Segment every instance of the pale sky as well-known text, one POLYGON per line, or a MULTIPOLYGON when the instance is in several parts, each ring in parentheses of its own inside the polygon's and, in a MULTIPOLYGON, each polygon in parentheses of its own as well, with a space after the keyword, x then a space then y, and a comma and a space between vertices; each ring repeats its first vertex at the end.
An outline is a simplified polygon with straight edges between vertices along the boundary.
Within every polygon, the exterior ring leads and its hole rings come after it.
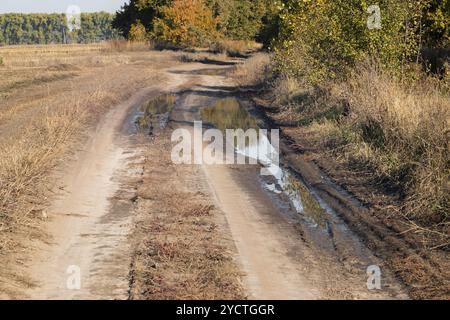
POLYGON ((67 6, 74 5, 80 6, 81 12, 93 12, 100 11, 115 12, 126 2, 130 2, 127 0, 0 0, 0 13, 12 13, 10 12, 19 13, 62 13, 66 12, 67 6))

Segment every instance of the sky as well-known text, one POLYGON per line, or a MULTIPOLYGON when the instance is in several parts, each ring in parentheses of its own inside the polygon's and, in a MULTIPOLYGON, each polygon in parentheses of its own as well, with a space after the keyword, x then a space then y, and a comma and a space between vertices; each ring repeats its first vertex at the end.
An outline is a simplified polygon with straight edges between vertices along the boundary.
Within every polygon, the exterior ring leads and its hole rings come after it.
POLYGON ((0 0, 0 13, 12 13, 10 12, 19 13, 64 13, 70 5, 75 5, 79 6, 82 12, 92 12, 101 11, 114 12, 120 8, 127 0, 0 0))

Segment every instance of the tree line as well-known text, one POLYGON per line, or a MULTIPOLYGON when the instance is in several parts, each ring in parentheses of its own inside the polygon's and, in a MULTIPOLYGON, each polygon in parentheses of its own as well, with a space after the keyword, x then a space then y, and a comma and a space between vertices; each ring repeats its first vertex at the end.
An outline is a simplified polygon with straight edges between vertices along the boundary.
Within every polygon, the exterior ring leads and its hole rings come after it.
POLYGON ((0 15, 0 45, 37 44, 76 43, 89 43, 96 42, 118 38, 120 33, 111 26, 115 15, 105 12, 99 12, 95 13, 81 13, 81 29, 70 31, 68 27, 66 16, 65 14, 27 14, 9 13, 0 15))
POLYGON ((276 7, 276 2, 272 0, 130 0, 117 13, 112 25, 119 30, 123 36, 132 39, 145 33, 147 37, 170 42, 176 44, 203 45, 222 39, 243 40, 263 40, 267 33, 267 28, 272 22, 272 17, 276 7))
POLYGON ((423 47, 448 48, 450 41, 450 0, 378 0, 374 9, 374 3, 368 0, 179 0, 130 0, 117 13, 112 24, 126 38, 140 41, 151 38, 185 46, 204 46, 224 39, 241 40, 256 40, 276 52, 280 58, 279 68, 295 72, 295 76, 307 77, 319 81, 325 78, 339 76, 364 55, 376 56, 386 65, 397 67, 416 57, 423 47), (379 14, 380 28, 368 28, 367 21, 375 13, 379 14))

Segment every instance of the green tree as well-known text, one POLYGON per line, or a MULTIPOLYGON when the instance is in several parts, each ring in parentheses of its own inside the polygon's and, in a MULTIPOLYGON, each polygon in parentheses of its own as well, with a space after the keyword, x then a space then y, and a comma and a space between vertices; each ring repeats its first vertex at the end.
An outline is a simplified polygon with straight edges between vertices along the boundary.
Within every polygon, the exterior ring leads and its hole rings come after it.
POLYGON ((132 26, 139 20, 145 27, 148 33, 153 31, 153 24, 156 18, 161 18, 162 14, 161 10, 164 6, 172 4, 172 0, 130 0, 129 3, 125 3, 119 11, 118 10, 112 23, 113 27, 117 29, 124 37, 128 38, 132 26))
POLYGON ((377 57, 385 65, 398 70, 408 58, 416 56, 418 48, 420 18, 426 3, 422 0, 379 0, 378 4, 381 14, 381 28, 369 28, 368 21, 370 15, 368 9, 372 2, 364 0, 306 0, 301 2, 294 0, 283 0, 278 2, 280 23, 277 40, 278 64, 281 69, 298 77, 306 77, 313 82, 343 76, 353 64, 367 54, 377 57))
POLYGON ((450 0, 433 0, 425 7, 424 18, 424 41, 425 45, 429 46, 446 47, 450 46, 450 0))

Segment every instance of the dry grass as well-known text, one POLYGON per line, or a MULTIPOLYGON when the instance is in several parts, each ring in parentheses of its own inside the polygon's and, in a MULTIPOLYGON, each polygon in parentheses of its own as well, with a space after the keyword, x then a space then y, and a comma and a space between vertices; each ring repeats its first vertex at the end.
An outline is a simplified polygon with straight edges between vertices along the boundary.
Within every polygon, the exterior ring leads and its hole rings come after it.
MULTIPOLYGON (((401 206, 402 216, 429 231, 424 232, 433 239, 428 245, 432 247, 439 246, 448 247, 450 238, 449 226, 450 216, 450 151, 449 147, 450 127, 450 93, 446 80, 439 80, 428 76, 416 68, 412 68, 407 81, 402 81, 383 69, 374 61, 367 60, 360 63, 345 82, 325 84, 321 87, 310 87, 296 79, 288 77, 281 77, 273 84, 272 101, 282 111, 273 115, 274 120, 287 126, 297 125, 307 131, 313 147, 322 147, 332 153, 333 157, 350 169, 369 171, 372 177, 371 184, 387 193, 394 193, 401 206)), ((255 83, 266 71, 257 63, 249 61, 240 67, 240 83, 255 83), (259 69, 259 75, 253 76, 259 69)))
POLYGON ((219 53, 226 54, 231 57, 246 57, 250 53, 262 49, 262 45, 253 41, 235 40, 223 40, 215 43, 211 46, 210 50, 215 53, 219 53))
POLYGON ((167 135, 157 137, 149 147, 147 160, 145 164, 145 175, 143 183, 138 192, 138 218, 134 235, 136 252, 134 256, 131 277, 131 299, 171 300, 194 299, 240 299, 244 298, 240 280, 240 274, 232 257, 233 246, 230 240, 226 241, 219 212, 212 203, 210 196, 206 195, 198 184, 198 174, 193 166, 174 166, 170 159, 170 142, 167 135), (185 177, 180 181, 179 176, 185 177))
POLYGON ((239 85, 244 86, 255 86, 260 85, 267 79, 270 62, 270 55, 263 53, 256 53, 244 62, 243 64, 237 65, 235 69, 231 75, 239 85))
POLYGON ((135 51, 144 51, 149 50, 154 48, 154 44, 150 42, 141 42, 122 40, 112 40, 103 44, 103 50, 108 52, 114 52, 135 51))
MULTIPOLYGON (((282 112, 274 116, 278 122, 307 126, 317 138, 316 142, 335 151, 340 158, 350 164, 358 163, 375 172, 379 183, 386 183, 402 194, 408 218, 420 219, 432 223, 447 223, 450 217, 449 190, 450 154, 449 148, 450 124, 450 94, 447 83, 428 76, 417 70, 410 75, 408 82, 401 81, 384 70, 375 62, 367 60, 358 65, 346 81, 339 83, 333 83, 313 88, 291 77, 282 77, 277 80, 273 88, 273 102, 279 106, 282 112)), ((244 80, 246 74, 264 68, 256 67, 250 61, 241 67, 244 80)), ((255 83, 251 78, 248 83, 255 83)))
POLYGON ((450 158, 449 140, 450 136, 450 93, 440 88, 439 82, 429 78, 422 78, 407 84, 401 83, 369 61, 358 66, 358 70, 340 90, 349 104, 351 120, 344 123, 355 134, 353 144, 348 151, 350 156, 367 163, 374 168, 380 178, 387 177, 394 182, 405 195, 406 213, 409 218, 418 219, 427 224, 450 222, 450 186, 449 182, 450 158))
POLYGON ((208 52, 203 52, 205 51, 201 52, 185 52, 181 55, 180 56, 180 61, 186 63, 193 63, 197 62, 202 63, 208 63, 212 61, 226 61, 228 57, 224 54, 215 54, 208 52))
POLYGON ((42 210, 45 206, 53 183, 49 177, 54 168, 62 164, 61 161, 70 155, 77 142, 82 140, 89 126, 94 124, 100 115, 135 91, 153 81, 162 80, 155 70, 164 67, 169 63, 176 63, 166 53, 116 52, 104 53, 104 45, 51 45, 49 46, 20 46, 0 48, 0 56, 4 57, 5 64, 0 70, 0 250, 2 256, 11 250, 18 250, 21 237, 29 237, 32 230, 38 232, 37 226, 42 219, 42 210))

